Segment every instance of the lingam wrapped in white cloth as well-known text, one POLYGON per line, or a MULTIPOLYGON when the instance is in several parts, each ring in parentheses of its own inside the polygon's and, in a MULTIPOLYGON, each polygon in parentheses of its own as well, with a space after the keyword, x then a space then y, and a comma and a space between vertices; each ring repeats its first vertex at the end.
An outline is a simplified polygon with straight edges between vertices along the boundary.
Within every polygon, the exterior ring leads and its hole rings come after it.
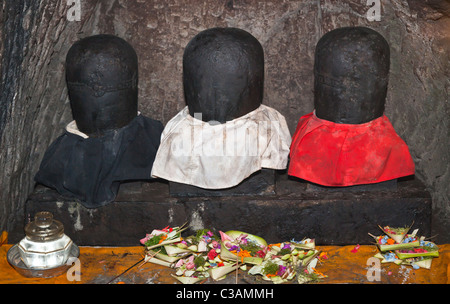
POLYGON ((207 189, 222 189, 232 187, 237 185, 252 174, 264 168, 279 170, 287 168, 288 157, 291 141, 291 136, 284 116, 274 109, 261 104, 257 109, 245 115, 224 123, 201 121, 201 113, 191 116, 187 106, 182 110, 167 123, 161 136, 161 142, 153 166, 151 174, 154 177, 207 189))

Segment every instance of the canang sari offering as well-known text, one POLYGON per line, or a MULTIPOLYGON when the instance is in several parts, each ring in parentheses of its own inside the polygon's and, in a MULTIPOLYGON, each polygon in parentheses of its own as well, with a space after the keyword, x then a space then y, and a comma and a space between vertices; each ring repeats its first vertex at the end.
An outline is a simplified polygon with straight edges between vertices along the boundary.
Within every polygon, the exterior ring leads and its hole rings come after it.
POLYGON ((377 183, 415 174, 415 166, 407 146, 403 140, 398 136, 388 118, 384 115, 367 123, 359 124, 340 124, 318 118, 314 112, 301 117, 293 137, 290 152, 290 161, 288 174, 323 186, 347 186, 377 183))

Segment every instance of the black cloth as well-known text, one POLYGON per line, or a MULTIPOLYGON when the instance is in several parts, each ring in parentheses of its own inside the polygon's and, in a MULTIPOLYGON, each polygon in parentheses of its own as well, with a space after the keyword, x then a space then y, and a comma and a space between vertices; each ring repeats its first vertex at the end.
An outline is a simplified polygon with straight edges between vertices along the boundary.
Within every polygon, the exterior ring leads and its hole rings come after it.
POLYGON ((67 131, 67 130, 50 145, 45 154, 35 178, 36 182, 55 189, 62 195, 76 199, 87 208, 94 208, 102 206, 114 201, 121 182, 136 180, 151 180, 151 171, 158 148, 163 127, 162 123, 142 115, 139 115, 126 126, 120 129, 108 131, 104 136, 95 138, 91 137, 86 138, 67 131))

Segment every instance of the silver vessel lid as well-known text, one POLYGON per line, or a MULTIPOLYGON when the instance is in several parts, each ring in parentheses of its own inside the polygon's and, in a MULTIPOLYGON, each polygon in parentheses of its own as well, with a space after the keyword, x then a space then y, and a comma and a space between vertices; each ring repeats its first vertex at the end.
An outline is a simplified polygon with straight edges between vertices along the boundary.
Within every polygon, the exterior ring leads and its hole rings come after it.
POLYGON ((55 240, 61 238, 64 234, 64 228, 61 222, 54 220, 51 212, 42 211, 35 214, 34 221, 30 222, 25 226, 25 230, 26 238, 32 241, 39 242, 45 242, 55 240))

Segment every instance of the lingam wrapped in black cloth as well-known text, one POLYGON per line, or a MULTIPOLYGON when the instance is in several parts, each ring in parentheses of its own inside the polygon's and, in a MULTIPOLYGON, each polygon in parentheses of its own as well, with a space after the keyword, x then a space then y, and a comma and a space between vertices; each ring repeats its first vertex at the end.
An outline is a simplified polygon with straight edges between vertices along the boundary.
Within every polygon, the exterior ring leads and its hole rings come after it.
POLYGON ((74 120, 67 125, 64 132, 51 144, 45 154, 35 178, 36 182, 55 189, 61 194, 79 200, 85 207, 94 208, 112 202, 115 198, 121 183, 127 181, 151 179, 150 174, 158 147, 163 127, 162 123, 140 114, 138 110, 138 64, 136 52, 124 39, 111 35, 96 35, 82 39, 74 44, 69 51, 66 58, 66 78, 70 102, 74 120))
POLYGON ((376 31, 363 27, 346 27, 330 31, 321 38, 316 46, 314 70, 314 112, 301 117, 293 137, 290 154, 290 162, 288 174, 324 186, 348 186, 378 183, 414 174, 414 164, 406 144, 397 134, 389 120, 384 113, 390 62, 390 52, 388 42, 376 31))
POLYGON ((183 71, 184 93, 187 106, 168 122, 163 132, 160 145, 152 171, 152 176, 205 189, 223 189, 235 186, 254 173, 264 168, 273 169, 286 169, 291 138, 284 116, 274 109, 262 104, 264 79, 264 52, 258 40, 246 31, 235 28, 211 28, 200 33, 192 39, 186 47, 183 58, 183 71))

